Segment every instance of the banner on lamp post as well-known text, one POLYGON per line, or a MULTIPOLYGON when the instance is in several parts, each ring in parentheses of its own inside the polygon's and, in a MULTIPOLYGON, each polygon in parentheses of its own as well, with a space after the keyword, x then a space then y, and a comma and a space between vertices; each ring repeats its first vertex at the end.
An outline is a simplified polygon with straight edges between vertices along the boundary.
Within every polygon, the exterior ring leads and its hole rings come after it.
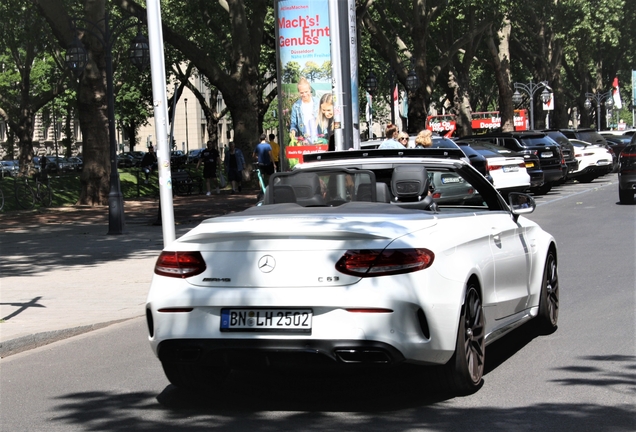
POLYGON ((275 5, 276 19, 278 97, 279 111, 279 139, 290 168, 301 162, 303 153, 327 150, 329 138, 333 133, 335 122, 338 111, 332 91, 332 63, 330 42, 331 38, 331 31, 328 0, 278 0, 275 5), (290 147, 301 147, 289 152, 290 147))
POLYGON ((545 102, 543 104, 543 110, 546 111, 550 111, 554 110, 554 94, 552 93, 549 94, 549 99, 545 102))

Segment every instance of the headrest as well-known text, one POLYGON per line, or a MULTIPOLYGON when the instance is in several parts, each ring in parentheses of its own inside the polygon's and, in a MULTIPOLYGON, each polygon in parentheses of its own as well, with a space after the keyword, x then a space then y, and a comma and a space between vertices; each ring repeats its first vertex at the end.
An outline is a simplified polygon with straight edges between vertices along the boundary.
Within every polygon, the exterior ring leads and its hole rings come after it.
POLYGON ((428 177, 426 168, 422 166, 408 165, 395 166, 392 176, 391 183, 391 191, 398 201, 419 201, 428 195, 428 177))
POLYGON ((301 173, 294 176, 293 179, 292 186, 294 190, 297 199, 304 199, 311 198, 315 195, 321 195, 320 182, 319 177, 314 173, 301 173))

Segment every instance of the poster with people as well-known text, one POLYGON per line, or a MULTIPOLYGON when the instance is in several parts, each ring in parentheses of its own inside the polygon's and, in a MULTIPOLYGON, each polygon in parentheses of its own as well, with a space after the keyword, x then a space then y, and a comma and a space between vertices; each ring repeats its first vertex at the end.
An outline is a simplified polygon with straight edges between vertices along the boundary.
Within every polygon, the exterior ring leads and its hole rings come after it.
POLYGON ((327 150, 330 136, 333 132, 333 121, 334 113, 332 89, 332 76, 330 46, 329 6, 327 0, 279 0, 277 4, 278 78, 279 112, 281 144, 290 167, 301 161, 303 154, 327 150))

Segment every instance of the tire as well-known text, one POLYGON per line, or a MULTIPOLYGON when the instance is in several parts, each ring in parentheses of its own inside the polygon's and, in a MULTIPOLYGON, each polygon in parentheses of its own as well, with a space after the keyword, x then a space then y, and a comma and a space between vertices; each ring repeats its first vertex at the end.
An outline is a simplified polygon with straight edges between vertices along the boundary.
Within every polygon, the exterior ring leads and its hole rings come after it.
POLYGON ((15 192, 15 196, 18 207, 28 210, 33 209, 35 204, 35 196, 31 187, 27 184, 23 183, 16 184, 15 192))
POLYGON ((224 382, 228 376, 230 371, 229 369, 210 365, 207 366, 199 363, 175 362, 167 362, 163 361, 162 365, 165 374, 171 384, 184 390, 197 391, 208 391, 215 390, 216 387, 224 382))
POLYGON ((578 177, 579 182, 584 183, 590 183, 596 179, 599 176, 587 174, 589 175, 585 175, 578 177))
POLYGON ((554 252, 550 251, 547 256, 542 279, 542 283, 539 302, 539 311, 536 319, 536 329, 540 335, 552 334, 556 331, 558 322, 559 302, 559 288, 557 262, 554 252))
POLYGON ((39 192, 38 194, 40 201, 41 205, 44 207, 50 207, 52 203, 52 192, 50 188, 46 184, 40 183, 38 187, 39 192))
POLYGON ((475 283, 468 283, 464 302, 460 318, 455 351, 449 362, 445 365, 448 384, 453 393, 460 395, 466 395, 474 393, 482 386, 485 361, 485 324, 481 299, 475 283))
POLYGON ((619 199, 621 204, 632 204, 635 202, 634 198, 635 190, 631 189, 624 190, 619 188, 619 199))
POLYGON ((544 195, 548 193, 552 188, 553 187, 553 183, 544 183, 543 185, 535 188, 532 188, 531 191, 536 195, 544 195))

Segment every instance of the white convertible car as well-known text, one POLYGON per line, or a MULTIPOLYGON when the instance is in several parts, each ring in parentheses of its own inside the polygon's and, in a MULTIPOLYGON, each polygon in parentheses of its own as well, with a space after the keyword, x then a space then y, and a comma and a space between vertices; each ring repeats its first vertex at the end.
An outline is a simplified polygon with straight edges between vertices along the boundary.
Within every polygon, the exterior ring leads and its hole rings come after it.
POLYGON ((149 340, 171 383, 182 388, 210 388, 224 379, 232 369, 281 366, 354 368, 360 365, 392 365, 404 363, 439 367, 449 389, 460 395, 476 391, 481 386, 487 345, 527 321, 545 335, 557 330, 559 291, 555 238, 521 215, 534 211, 534 199, 522 193, 511 193, 507 204, 490 183, 463 159, 463 152, 453 149, 389 149, 322 153, 305 156, 305 161, 291 172, 272 174, 263 205, 241 212, 207 220, 167 247, 158 258, 146 306, 149 340))

